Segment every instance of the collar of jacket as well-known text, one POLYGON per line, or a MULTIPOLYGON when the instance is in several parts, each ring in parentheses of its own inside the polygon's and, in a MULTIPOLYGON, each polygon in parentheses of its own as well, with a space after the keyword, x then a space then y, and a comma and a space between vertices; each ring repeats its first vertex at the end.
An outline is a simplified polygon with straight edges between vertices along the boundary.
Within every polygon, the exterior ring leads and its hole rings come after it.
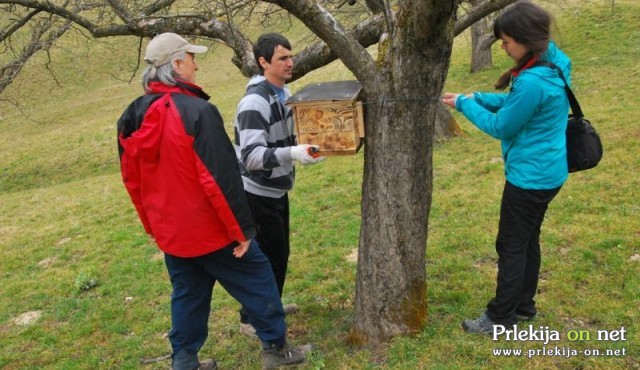
POLYGON ((527 69, 532 67, 539 59, 539 55, 535 55, 528 60, 521 68, 512 70, 510 74, 514 77, 517 77, 521 72, 527 69))
POLYGON ((188 82, 183 80, 176 79, 176 86, 169 86, 164 84, 160 82, 151 82, 149 85, 149 91, 147 91, 147 94, 154 94, 177 93, 181 93, 201 98, 208 101, 210 98, 210 96, 204 92, 200 86, 188 82))

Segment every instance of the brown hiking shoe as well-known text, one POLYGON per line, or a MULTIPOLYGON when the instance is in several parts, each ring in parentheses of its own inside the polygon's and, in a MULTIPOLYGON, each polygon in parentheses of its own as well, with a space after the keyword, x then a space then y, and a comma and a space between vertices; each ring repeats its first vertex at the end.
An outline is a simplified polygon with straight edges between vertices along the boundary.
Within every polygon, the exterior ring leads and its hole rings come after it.
POLYGON ((262 353, 262 370, 271 369, 275 369, 284 366, 296 365, 304 362, 306 358, 305 354, 305 350, 308 351, 308 348, 301 348, 306 346, 292 346, 286 343, 280 347, 275 346, 269 349, 264 349, 262 353))
POLYGON ((295 303, 291 303, 283 305, 283 309, 286 316, 287 315, 292 314, 298 311, 299 311, 299 306, 295 303))
POLYGON ((217 362, 212 359, 207 359, 199 363, 198 370, 216 370, 217 368, 217 362))
POLYGON ((256 331, 254 327, 250 324, 248 323, 242 323, 242 321, 239 325, 239 329, 240 333, 246 336, 253 337, 257 336, 256 335, 256 331))

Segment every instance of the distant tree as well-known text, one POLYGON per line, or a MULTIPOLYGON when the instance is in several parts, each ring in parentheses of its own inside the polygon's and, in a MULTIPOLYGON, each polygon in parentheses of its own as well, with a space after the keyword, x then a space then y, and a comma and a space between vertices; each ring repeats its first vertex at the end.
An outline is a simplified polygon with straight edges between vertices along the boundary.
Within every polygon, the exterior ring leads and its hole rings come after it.
POLYGON ((320 39, 296 54, 294 75, 296 79, 339 58, 362 84, 364 99, 368 102, 365 113, 366 129, 362 202, 362 220, 359 246, 354 319, 349 340, 360 345, 378 345, 395 336, 420 331, 427 317, 425 262, 428 224, 432 190, 432 156, 434 128, 439 99, 448 70, 454 36, 489 14, 516 0, 483 0, 458 17, 458 0, 407 0, 403 1, 369 0, 358 2, 347 0, 275 0, 267 1, 233 0, 180 3, 176 0, 112 0, 88 4, 81 0, 64 0, 54 3, 47 0, 0 0, 3 14, 2 39, 6 45, 14 46, 4 32, 13 33, 45 15, 60 17, 59 27, 69 21, 86 30, 95 38, 128 35, 147 37, 166 31, 220 40, 234 51, 233 63, 247 76, 257 72, 250 41, 239 25, 242 18, 283 10, 299 20, 320 39), (336 14, 347 2, 362 7, 354 26, 348 29, 336 14), (377 60, 365 48, 378 43, 377 60))
MULTIPOLYGON (((489 68, 493 67, 492 54, 492 45, 496 40, 493 34, 492 26, 495 19, 501 13, 501 9, 475 22, 471 27, 471 63, 470 72, 473 73, 489 68)), ((468 0, 472 7, 476 6, 482 0, 468 0)))

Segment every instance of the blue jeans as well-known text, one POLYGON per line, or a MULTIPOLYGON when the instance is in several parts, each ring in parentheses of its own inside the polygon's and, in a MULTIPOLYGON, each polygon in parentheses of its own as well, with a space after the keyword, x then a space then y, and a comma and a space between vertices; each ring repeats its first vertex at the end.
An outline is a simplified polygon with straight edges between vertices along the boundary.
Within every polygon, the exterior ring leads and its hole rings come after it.
POLYGON ((270 264, 256 242, 252 240, 249 249, 241 259, 233 256, 233 244, 210 254, 192 258, 183 258, 165 254, 165 261, 173 288, 171 304, 172 327, 169 336, 173 351, 173 369, 195 369, 198 365, 197 354, 208 336, 208 323, 213 287, 217 280, 226 291, 238 301, 247 313, 249 322, 255 329, 265 348, 275 345, 280 346, 285 343, 286 328, 283 308, 270 264))

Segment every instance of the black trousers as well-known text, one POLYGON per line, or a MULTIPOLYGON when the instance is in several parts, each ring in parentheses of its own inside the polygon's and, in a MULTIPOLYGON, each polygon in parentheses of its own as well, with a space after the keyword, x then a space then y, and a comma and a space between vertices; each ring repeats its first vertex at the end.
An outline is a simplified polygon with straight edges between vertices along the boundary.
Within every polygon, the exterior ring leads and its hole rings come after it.
POLYGON ((496 244, 496 250, 498 254, 498 269, 497 286, 495 296, 488 304, 486 312, 488 317, 494 322, 504 325, 512 325, 516 323, 516 314, 531 316, 537 314, 534 299, 537 289, 541 261, 540 240, 540 230, 548 205, 559 192, 561 187, 550 190, 530 190, 517 187, 507 181, 504 187, 501 205, 499 228, 496 244))
POLYGON ((262 251, 267 257, 271 264, 280 296, 282 296, 290 252, 290 239, 289 206, 288 193, 280 198, 273 198, 260 196, 246 192, 247 197, 257 229, 257 234, 256 239, 262 251))

